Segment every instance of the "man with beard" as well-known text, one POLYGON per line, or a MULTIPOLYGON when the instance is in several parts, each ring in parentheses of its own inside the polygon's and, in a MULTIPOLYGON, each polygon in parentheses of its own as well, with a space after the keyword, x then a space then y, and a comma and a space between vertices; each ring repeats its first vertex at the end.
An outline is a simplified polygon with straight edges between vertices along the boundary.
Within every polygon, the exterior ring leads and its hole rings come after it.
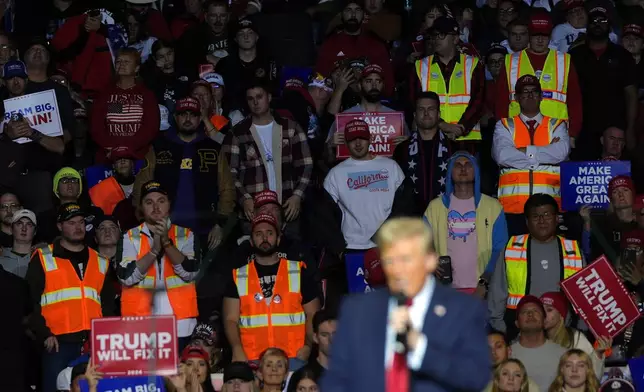
POLYGON ((226 84, 225 99, 232 109, 245 109, 244 88, 245 82, 254 78, 261 78, 269 81, 271 85, 270 89, 273 90, 278 80, 278 65, 257 46, 260 39, 257 25, 250 19, 244 18, 239 20, 233 30, 234 36, 232 37, 236 45, 237 50, 217 63, 215 71, 221 75, 226 84))
POLYGON ((177 225, 188 228, 194 232, 203 244, 208 244, 208 248, 213 250, 222 240, 222 229, 229 214, 233 211, 235 200, 235 190, 226 158, 220 154, 220 145, 206 136, 200 118, 201 114, 199 101, 193 98, 187 97, 178 101, 174 117, 176 126, 160 134, 157 138, 146 156, 147 164, 137 175, 136 184, 143 184, 154 178, 162 184, 173 202, 172 219, 177 225))
POLYGON ((571 59, 578 73, 583 100, 583 128, 576 143, 577 159, 590 160, 599 155, 601 151, 600 138, 604 130, 612 125, 626 130, 626 146, 629 151, 636 148, 635 126, 638 106, 637 88, 638 78, 636 64, 631 54, 621 46, 614 44, 609 40, 610 24, 608 11, 602 7, 594 7, 589 10, 586 42, 570 50, 571 59))
POLYGON ((186 69, 196 69, 201 64, 211 63, 215 67, 218 62, 229 54, 228 49, 228 43, 229 39, 228 28, 230 17, 229 2, 221 0, 211 0, 206 3, 203 8, 206 12, 203 22, 187 30, 181 37, 176 45, 178 52, 177 58, 182 62, 186 69))
POLYGON ((60 233, 60 239, 34 253, 28 267, 26 278, 29 285, 34 310, 29 319, 29 327, 35 334, 38 341, 43 342, 45 349, 43 353, 43 362, 42 392, 56 392, 56 380, 59 373, 73 360, 80 356, 83 343, 88 339, 92 319, 114 315, 114 282, 110 282, 109 263, 107 259, 85 245, 85 226, 84 213, 77 203, 66 203, 60 207, 57 220, 60 233))
MULTIPOLYGON (((341 113, 357 113, 368 112, 372 113, 381 112, 394 112, 395 110, 386 106, 381 103, 382 93, 386 83, 384 77, 384 72, 382 67, 376 64, 372 64, 365 67, 362 72, 360 84, 361 98, 361 103, 346 110, 341 113)), ((336 123, 334 121, 329 130, 327 138, 328 156, 331 160, 334 160, 336 147, 345 143, 344 132, 336 132, 336 123)), ((405 122, 404 124, 404 135, 394 138, 394 143, 397 144, 405 140, 410 133, 405 122)))
POLYGON ((198 312, 195 279, 199 271, 200 255, 199 242, 191 230, 171 223, 170 216, 170 200, 167 192, 158 181, 150 181, 142 185, 140 209, 144 222, 124 234, 122 242, 122 254, 117 254, 116 267, 116 274, 122 286, 121 307, 121 315, 138 317, 154 315, 174 315, 177 321, 177 331, 179 352, 189 343, 191 334, 197 323, 198 312))
POLYGON ((362 1, 352 0, 347 2, 342 12, 342 19, 343 29, 325 40, 320 49, 316 65, 314 69, 323 75, 331 75, 332 71, 344 63, 360 58, 365 58, 372 64, 379 64, 382 68, 386 87, 384 91, 386 96, 391 96, 395 88, 393 70, 389 57, 389 51, 384 43, 363 30, 362 26, 365 14, 362 5, 362 1))
POLYGON ((273 347, 282 349, 289 357, 289 370, 296 370, 308 360, 314 339, 313 335, 312 318, 320 308, 320 302, 316 284, 310 275, 304 262, 288 260, 280 257, 276 251, 281 239, 281 232, 273 215, 261 214, 253 218, 251 240, 256 256, 249 264, 232 271, 226 289, 223 305, 224 330, 233 352, 232 361, 257 361, 264 350, 273 347))
POLYGON ((13 242, 12 226, 13 220, 13 216, 15 212, 22 209, 22 205, 16 195, 12 193, 5 193, 0 196, 0 247, 6 248, 12 246, 13 242))
POLYGON ((349 251, 361 251, 376 247, 371 239, 391 213, 397 191, 406 177, 396 162, 390 158, 374 155, 369 152, 371 137, 367 123, 362 120, 357 119, 349 122, 344 129, 343 139, 348 147, 350 157, 331 169, 324 182, 324 188, 337 204, 342 212, 342 218, 341 229, 349 251))

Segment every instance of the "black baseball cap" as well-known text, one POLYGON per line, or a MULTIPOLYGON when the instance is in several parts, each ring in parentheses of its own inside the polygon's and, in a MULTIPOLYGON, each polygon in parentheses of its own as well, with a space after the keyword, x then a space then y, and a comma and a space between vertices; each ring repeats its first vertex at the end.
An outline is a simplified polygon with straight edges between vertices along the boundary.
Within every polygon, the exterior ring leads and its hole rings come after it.
POLYGON ((238 33, 242 30, 247 28, 252 30, 253 31, 257 34, 259 34, 256 24, 249 18, 242 18, 236 23, 234 31, 236 35, 238 33))
POLYGON ((486 53, 486 57, 492 54, 498 54, 507 55, 508 53, 508 49, 498 43, 492 43, 488 48, 486 53))
POLYGON ((152 180, 147 182, 142 186, 141 191, 141 201, 146 196, 151 193, 160 193, 167 196, 168 195, 167 191, 163 188, 159 182, 157 181, 152 180))
POLYGON ((439 16, 434 22, 432 26, 427 33, 432 34, 440 33, 443 34, 452 34, 459 35, 459 27, 457 22, 455 19, 444 16, 439 16))
POLYGON ((248 382, 254 381, 255 377, 253 371, 247 362, 233 362, 225 367, 223 379, 224 383, 228 382, 229 380, 238 379, 248 382))
POLYGON ((117 218, 111 215, 103 215, 99 217, 98 218, 93 224, 96 229, 104 222, 109 221, 113 222, 119 229, 120 231, 120 226, 118 221, 117 218))
POLYGON ((191 336, 191 340, 203 340, 205 344, 209 346, 213 346, 216 342, 216 333, 215 329, 211 324, 201 322, 195 327, 191 336))
POLYGON ((58 222, 62 222, 67 221, 75 217, 80 216, 85 217, 85 212, 78 203, 65 203, 59 207, 57 219, 58 222))

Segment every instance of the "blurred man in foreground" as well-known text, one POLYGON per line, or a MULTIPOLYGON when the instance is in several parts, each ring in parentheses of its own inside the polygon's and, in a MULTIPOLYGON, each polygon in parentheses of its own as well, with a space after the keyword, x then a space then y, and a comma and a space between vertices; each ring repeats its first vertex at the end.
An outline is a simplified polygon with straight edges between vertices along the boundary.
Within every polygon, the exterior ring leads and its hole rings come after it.
POLYGON ((480 302, 471 297, 458 294, 437 283, 432 274, 437 268, 438 258, 433 248, 431 231, 420 218, 397 218, 386 221, 377 233, 376 241, 380 248, 382 265, 388 282, 389 289, 346 298, 341 310, 331 352, 329 367, 322 379, 322 390, 335 391, 410 391, 413 384, 413 391, 482 391, 489 379, 491 363, 485 331, 485 312, 480 302), (359 320, 361 325, 369 325, 370 329, 358 328, 352 324, 359 320), (375 373, 381 375, 384 369, 385 378, 374 377, 375 373), (385 342, 366 346, 364 342, 385 342))

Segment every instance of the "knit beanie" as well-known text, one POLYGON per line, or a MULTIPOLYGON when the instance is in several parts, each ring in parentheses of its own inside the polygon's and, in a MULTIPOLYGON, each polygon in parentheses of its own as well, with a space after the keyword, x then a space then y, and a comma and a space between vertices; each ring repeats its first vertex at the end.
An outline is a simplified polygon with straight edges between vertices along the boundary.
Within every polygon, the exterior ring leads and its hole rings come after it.
POLYGON ((560 292, 548 292, 543 294, 540 298, 541 302, 545 305, 548 305, 553 307, 560 313, 561 317, 565 320, 568 313, 568 302, 564 294, 560 292))
POLYGON ((53 181, 53 191, 58 198, 59 196, 58 189, 59 183, 62 178, 67 178, 69 177, 78 179, 79 183, 79 196, 82 192, 82 179, 80 173, 76 170, 70 167, 62 167, 55 175, 53 181))

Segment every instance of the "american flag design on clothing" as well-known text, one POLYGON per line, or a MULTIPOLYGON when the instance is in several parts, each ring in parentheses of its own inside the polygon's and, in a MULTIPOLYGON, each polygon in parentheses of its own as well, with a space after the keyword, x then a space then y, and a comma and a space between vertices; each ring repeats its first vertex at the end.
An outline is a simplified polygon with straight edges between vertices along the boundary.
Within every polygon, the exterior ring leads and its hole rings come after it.
POLYGON ((141 122, 143 117, 143 105, 136 103, 109 103, 107 109, 107 121, 113 123, 118 123, 122 124, 124 123, 141 122))

